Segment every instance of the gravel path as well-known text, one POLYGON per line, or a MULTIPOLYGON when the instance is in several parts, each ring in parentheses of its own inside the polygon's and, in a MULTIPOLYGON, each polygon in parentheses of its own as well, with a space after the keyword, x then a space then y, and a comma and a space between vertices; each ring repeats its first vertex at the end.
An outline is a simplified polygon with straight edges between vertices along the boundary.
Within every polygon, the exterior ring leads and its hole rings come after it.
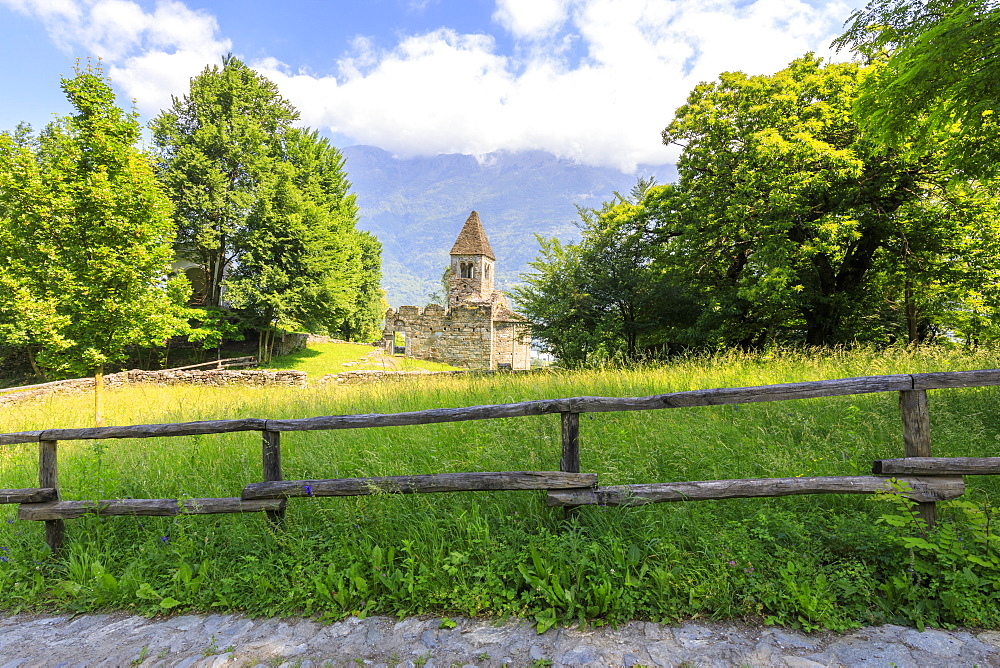
POLYGON ((750 627, 732 624, 689 622, 676 627, 638 621, 620 627, 552 629, 540 635, 525 621, 496 622, 489 620, 457 618, 443 623, 441 619, 372 617, 322 625, 307 619, 253 619, 237 615, 195 615, 158 619, 116 614, 75 616, 0 616, 0 668, 95 666, 240 666, 317 668, 321 666, 483 666, 582 665, 605 666, 778 666, 808 668, 823 666, 936 667, 1000 666, 1000 631, 924 631, 889 625, 836 634, 827 632, 808 635, 774 627, 750 627))

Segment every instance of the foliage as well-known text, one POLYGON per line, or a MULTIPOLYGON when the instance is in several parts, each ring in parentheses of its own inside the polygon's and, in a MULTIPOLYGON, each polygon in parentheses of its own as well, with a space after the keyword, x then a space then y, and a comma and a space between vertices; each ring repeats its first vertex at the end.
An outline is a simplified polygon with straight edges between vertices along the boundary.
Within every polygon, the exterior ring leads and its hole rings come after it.
POLYGON ((519 307, 533 324, 533 335, 545 341, 548 348, 565 365, 600 362, 614 359, 637 360, 645 353, 644 345, 662 343, 667 329, 676 328, 689 314, 691 305, 685 291, 670 274, 662 270, 661 246, 656 241, 644 201, 654 184, 653 180, 640 179, 628 197, 616 193, 615 198, 598 209, 580 209, 583 239, 577 244, 563 244, 557 239, 538 238, 542 254, 529 265, 535 272, 522 275, 522 284, 512 291, 519 307))
MULTIPOLYGON (((260 515, 87 518, 68 521, 66 554, 53 556, 44 548, 42 523, 17 522, 13 505, 0 507, 0 607, 6 611, 122 610, 150 614, 199 612, 313 616, 336 620, 352 614, 521 616, 541 627, 581 620, 597 624, 634 620, 731 619, 833 630, 889 622, 997 626, 995 589, 963 578, 965 565, 986 582, 993 572, 958 554, 937 565, 950 574, 938 582, 912 573, 914 555, 932 567, 938 557, 900 542, 906 536, 946 545, 916 529, 876 523, 882 515, 899 515, 890 499, 837 495, 662 504, 628 508, 583 507, 568 521, 533 491, 490 494, 385 495, 290 500, 285 530, 274 532, 260 515), (912 612, 916 601, 925 601, 926 612, 912 612)), ((112 423, 167 422, 243 417, 298 418, 314 415, 381 413, 568 396, 645 396, 656 392, 886 374, 997 367, 999 352, 899 346, 885 351, 863 348, 683 357, 667 366, 628 370, 423 378, 417 382, 307 388, 230 388, 133 386, 108 392, 106 414, 112 423)), ((581 427, 583 469, 600 473, 602 484, 804 475, 853 475, 868 471, 871 460, 900 454, 898 406, 893 392, 848 397, 657 411, 591 414, 581 427)), ((404 427, 389 437, 378 429, 286 433, 281 437, 285 478, 302 479, 459 471, 557 468, 560 454, 558 419, 550 416, 404 427)), ((252 432, 181 437, 150 448, 148 441, 84 442, 60 452, 60 490, 66 499, 229 497, 261 476, 252 432)), ((933 411, 934 453, 939 456, 986 456, 994 452, 1000 425, 996 416, 997 387, 936 393, 933 411)), ((87 425, 89 398, 65 396, 7 407, 3 425, 10 431, 87 425)), ((995 533, 995 511, 985 503, 999 492, 995 476, 969 476, 966 501, 982 511, 982 520, 962 520, 965 510, 941 513, 963 540, 995 533)), ((37 478, 37 448, 6 445, 0 467, 4 487, 30 487, 37 478)), ((985 543, 967 551, 988 561, 985 543)))
POLYGON ((863 126, 876 140, 920 154, 942 150, 947 164, 972 177, 996 176, 1000 155, 997 116, 1000 106, 997 87, 1000 80, 1000 43, 995 39, 1000 29, 1000 5, 994 0, 874 0, 851 16, 847 31, 834 43, 841 47, 848 46, 869 59, 886 62, 865 85, 857 104, 863 126))
POLYGON ((913 159, 869 141, 858 131, 854 103, 872 69, 853 63, 826 64, 809 54, 774 75, 751 77, 739 72, 722 74, 717 81, 698 85, 663 133, 664 142, 680 145, 679 183, 662 186, 641 182, 629 198, 619 196, 599 210, 581 210, 585 223, 580 244, 566 245, 547 239, 516 297, 535 330, 565 364, 676 353, 684 349, 714 349, 727 346, 758 349, 777 344, 827 345, 856 342, 928 342, 938 337, 972 344, 995 337, 1000 261, 1000 212, 995 184, 962 181, 932 156, 913 159))
POLYGON ((273 326, 325 333, 334 331, 359 340, 370 336, 381 316, 380 271, 380 245, 372 236, 354 229, 359 216, 340 152, 314 131, 291 128, 299 113, 279 95, 275 85, 230 55, 218 66, 207 68, 191 82, 191 92, 154 120, 152 129, 160 151, 160 173, 177 205, 180 254, 199 264, 207 274, 207 306, 220 306, 224 298, 266 336, 273 326))
POLYGON ((930 529, 914 508, 914 504, 899 493, 890 497, 894 509, 882 515, 879 521, 893 529, 892 536, 908 554, 909 566, 904 573, 896 574, 880 585, 884 598, 876 599, 891 622, 917 626, 921 631, 926 624, 949 627, 957 625, 995 626, 1000 623, 1000 536, 997 532, 1000 511, 988 502, 981 503, 959 500, 938 504, 943 519, 930 529))
POLYGON ((231 55, 223 58, 223 66, 206 67, 199 76, 192 78, 190 93, 179 99, 174 97, 171 109, 163 112, 152 122, 153 135, 159 150, 159 175, 175 204, 179 251, 204 269, 207 285, 206 305, 213 308, 221 305, 222 282, 226 273, 237 259, 246 230, 246 216, 256 205, 267 177, 275 165, 280 138, 298 116, 291 104, 279 96, 274 85, 231 55))
POLYGON ((808 55, 771 77, 724 73, 717 82, 698 86, 663 133, 664 141, 681 145, 679 190, 665 193, 657 216, 672 270, 681 272, 702 295, 706 308, 707 330, 720 328, 724 341, 753 346, 772 340, 801 340, 814 345, 861 340, 922 340, 921 332, 938 324, 932 320, 931 294, 940 287, 965 302, 955 260, 974 247, 985 263, 964 266, 974 277, 968 284, 994 284, 998 264, 996 208, 969 206, 968 200, 991 201, 992 192, 966 184, 949 186, 950 175, 928 160, 912 161, 872 143, 858 133, 851 107, 869 70, 852 63, 825 64, 808 55))
POLYGON ((26 347, 37 370, 53 376, 78 376, 124 358, 128 345, 160 345, 167 337, 185 332, 187 311, 181 307, 190 288, 184 279, 166 279, 175 229, 170 217, 172 206, 156 182, 149 159, 135 147, 141 133, 134 113, 126 114, 115 105, 115 97, 99 66, 87 65, 61 83, 76 115, 55 121, 36 137, 24 126, 13 135, 0 133, 0 342, 26 347))

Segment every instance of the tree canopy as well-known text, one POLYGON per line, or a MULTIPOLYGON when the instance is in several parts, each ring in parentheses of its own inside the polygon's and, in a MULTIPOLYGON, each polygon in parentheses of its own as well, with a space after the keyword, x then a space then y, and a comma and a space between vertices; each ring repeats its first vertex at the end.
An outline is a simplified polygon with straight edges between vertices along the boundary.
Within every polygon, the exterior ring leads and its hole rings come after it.
POLYGON ((184 301, 189 287, 183 279, 167 279, 175 231, 171 204, 155 180, 150 158, 135 147, 141 134, 135 113, 125 113, 115 105, 115 96, 99 67, 87 65, 61 84, 76 113, 56 121, 35 137, 26 126, 12 134, 0 132, 0 341, 27 349, 36 371, 55 376, 80 375, 124 358, 128 345, 157 345, 186 328, 184 301))
POLYGON ((274 84, 230 55, 218 66, 208 67, 191 81, 190 92, 153 120, 153 133, 159 148, 160 172, 177 207, 179 254, 203 267, 207 283, 206 306, 221 307, 224 299, 261 331, 275 324, 364 338, 375 332, 381 309, 380 275, 380 247, 375 239, 355 229, 359 214, 340 152, 316 132, 292 127, 299 115, 292 105, 280 96, 274 84))
POLYGON ((840 47, 849 47, 870 60, 885 63, 865 84, 857 103, 861 123, 876 141, 912 151, 941 151, 947 164, 972 177, 995 176, 1000 162, 1000 128, 997 117, 1000 110, 1000 2, 994 0, 874 0, 849 18, 847 31, 835 42, 840 47))
POLYGON ((725 346, 757 348, 774 343, 825 345, 855 342, 926 341, 939 334, 973 340, 988 334, 998 305, 995 287, 1000 260, 1000 217, 995 190, 988 184, 959 180, 935 153, 916 156, 873 142, 858 129, 855 101, 876 67, 850 63, 827 64, 809 54, 772 76, 750 76, 734 71, 695 88, 663 133, 663 141, 681 146, 678 184, 638 188, 631 198, 618 196, 599 211, 583 210, 583 239, 567 246, 548 239, 517 297, 536 330, 566 362, 582 361, 595 352, 634 359, 645 353, 725 346))

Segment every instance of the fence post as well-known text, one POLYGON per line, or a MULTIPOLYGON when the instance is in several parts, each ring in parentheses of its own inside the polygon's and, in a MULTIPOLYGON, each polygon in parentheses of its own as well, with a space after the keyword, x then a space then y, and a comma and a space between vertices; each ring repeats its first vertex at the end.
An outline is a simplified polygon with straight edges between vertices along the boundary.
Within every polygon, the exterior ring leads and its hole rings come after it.
MULTIPOLYGON (((263 440, 262 458, 263 462, 263 477, 265 481, 278 481, 283 480, 280 449, 280 432, 266 430, 262 432, 263 440)), ((285 509, 276 510, 266 510, 267 519, 275 528, 283 524, 285 516, 285 509)))
MULTIPOLYGON (((58 488, 57 445, 57 440, 39 440, 39 486, 43 488, 54 488, 56 492, 56 500, 60 499, 58 488)), ((62 547, 64 536, 64 520, 45 520, 45 541, 54 552, 62 547)))
POLYGON ((562 472, 580 473, 579 437, 579 412, 561 412, 562 453, 559 467, 562 472))
MULTIPOLYGON (((579 436, 579 412, 561 412, 561 421, 562 451, 560 462, 560 468, 561 472, 580 473, 579 436)), ((564 511, 564 516, 567 520, 576 514, 576 506, 565 506, 564 511)))
MULTIPOLYGON (((899 402, 903 426, 904 452, 904 457, 931 457, 931 448, 929 410, 926 390, 905 390, 900 392, 899 402)), ((936 502, 923 502, 917 504, 917 512, 929 527, 934 525, 936 521, 936 502)))

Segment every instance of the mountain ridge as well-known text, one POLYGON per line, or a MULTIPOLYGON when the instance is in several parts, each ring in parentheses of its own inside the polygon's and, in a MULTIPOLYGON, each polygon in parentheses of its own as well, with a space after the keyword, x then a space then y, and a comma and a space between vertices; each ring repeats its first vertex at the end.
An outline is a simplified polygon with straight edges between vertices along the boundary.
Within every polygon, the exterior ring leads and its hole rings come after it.
POLYGON ((534 234, 570 241, 579 239, 577 206, 595 207, 612 198, 615 191, 627 192, 640 176, 655 176, 659 184, 677 178, 674 165, 641 166, 635 175, 609 168, 587 166, 540 151, 500 151, 477 157, 458 153, 399 159, 386 150, 372 146, 358 145, 340 149, 346 160, 345 168, 357 197, 361 218, 358 228, 374 233, 383 243, 383 283, 390 306, 423 305, 430 301, 430 294, 440 290, 440 278, 449 261, 449 251, 471 210, 478 211, 497 258, 497 283, 504 290, 513 285, 539 251, 534 234))

